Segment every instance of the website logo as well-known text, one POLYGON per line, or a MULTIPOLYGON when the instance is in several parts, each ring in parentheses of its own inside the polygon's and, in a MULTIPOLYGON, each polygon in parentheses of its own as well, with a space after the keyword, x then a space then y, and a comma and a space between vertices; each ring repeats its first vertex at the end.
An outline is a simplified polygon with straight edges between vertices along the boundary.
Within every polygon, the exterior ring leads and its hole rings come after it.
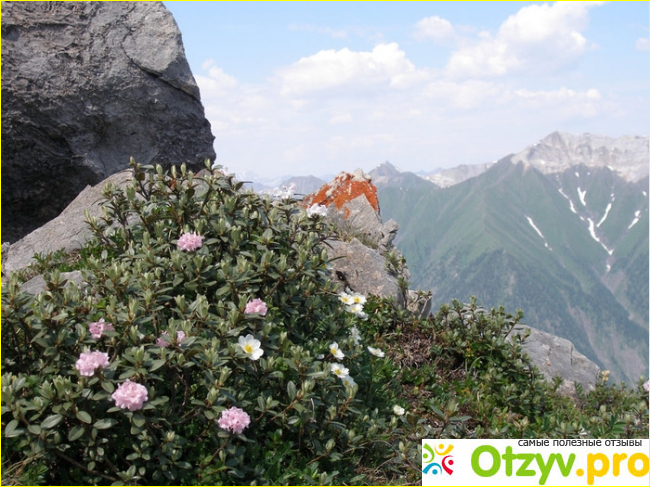
POLYGON ((445 446, 445 443, 431 444, 424 442, 423 444, 422 457, 423 473, 435 475, 440 474, 444 472, 448 475, 452 475, 453 471, 452 467, 454 463, 453 456, 449 454, 453 450, 454 446, 452 445, 445 446))

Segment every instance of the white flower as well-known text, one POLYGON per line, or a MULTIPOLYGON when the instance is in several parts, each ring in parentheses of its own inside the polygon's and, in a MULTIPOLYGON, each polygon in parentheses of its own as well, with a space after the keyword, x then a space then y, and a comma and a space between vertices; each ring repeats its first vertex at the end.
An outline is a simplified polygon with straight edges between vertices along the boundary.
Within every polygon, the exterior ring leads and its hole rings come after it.
POLYGON ((365 321, 366 320, 368 319, 368 315, 363 311, 363 305, 359 303, 355 303, 346 307, 347 311, 354 314, 358 317, 365 321))
POLYGON ((381 358, 385 356, 385 354, 382 350, 368 346, 367 348, 369 352, 373 355, 381 358))
POLYGON ((352 338, 354 341, 355 345, 358 345, 361 339, 361 336, 359 331, 357 327, 353 326, 350 330, 349 333, 352 338))
POLYGON ((339 360, 343 359, 345 356, 341 350, 340 351, 339 346, 337 342, 332 342, 334 343, 330 344, 329 350, 332 355, 339 360))
POLYGON ((405 409, 402 407, 398 405, 396 405, 393 408, 394 415, 401 416, 405 414, 405 409))
POLYGON ((344 386, 350 388, 357 384, 356 383, 352 377, 348 375, 348 376, 341 377, 341 380, 344 386))
POLYGON ((354 303, 358 304, 363 305, 366 303, 366 297, 361 294, 356 293, 352 295, 352 299, 354 303))
POLYGON ((292 198, 297 188, 294 182, 287 187, 283 185, 281 188, 276 188, 273 194, 274 197, 282 199, 292 198))
POLYGON ((347 306, 347 311, 351 313, 356 314, 363 313, 363 305, 358 303, 357 303, 347 306))
POLYGON ((327 212, 327 207, 323 205, 319 205, 315 204, 307 208, 306 212, 308 216, 309 217, 322 216, 326 216, 327 212))
POLYGON ((347 293, 343 292, 339 294, 339 300, 342 302, 346 305, 354 305, 353 296, 347 293))
POLYGON ((261 348, 261 343, 259 340, 255 339, 253 335, 250 334, 245 337, 241 336, 239 337, 238 342, 239 345, 251 360, 258 360, 262 356, 264 352, 261 348))
POLYGON ((338 364, 330 364, 330 368, 331 372, 338 376, 340 378, 348 377, 349 375, 349 369, 342 366, 338 364))

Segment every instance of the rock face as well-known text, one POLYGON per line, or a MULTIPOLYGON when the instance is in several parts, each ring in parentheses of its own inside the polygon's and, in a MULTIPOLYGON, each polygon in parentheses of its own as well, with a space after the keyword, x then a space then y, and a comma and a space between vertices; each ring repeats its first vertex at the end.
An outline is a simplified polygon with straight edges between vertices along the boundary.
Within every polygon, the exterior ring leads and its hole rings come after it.
POLYGON ((303 199, 303 206, 322 205, 327 207, 327 218, 333 222, 339 233, 339 240, 329 240, 327 250, 333 269, 333 279, 339 282, 342 291, 349 290, 366 295, 372 294, 392 299, 402 306, 407 305, 408 295, 400 288, 399 281, 401 277, 408 282, 408 269, 388 269, 386 254, 391 251, 401 256, 393 246, 392 242, 399 228, 394 219, 382 224, 376 188, 368 175, 358 168, 354 173, 342 173, 313 193, 303 199))
POLYGON ((370 177, 358 169, 353 173, 341 173, 331 182, 324 185, 315 192, 305 197, 303 202, 306 207, 314 205, 325 205, 328 209, 328 217, 344 232, 353 234, 373 246, 377 246, 382 250, 387 250, 392 246, 392 242, 399 227, 393 219, 382 225, 376 187, 372 183, 370 177))
POLYGON ((171 15, 161 2, 2 2, 2 170, 3 241, 14 241, 53 218, 88 184, 96 184, 110 175, 126 168, 131 156, 143 164, 160 164, 166 167, 184 162, 195 169, 207 158, 214 160, 213 138, 200 101, 199 90, 185 57, 180 32, 171 15))
POLYGON ((649 138, 637 136, 626 136, 614 138, 590 134, 575 135, 570 133, 554 132, 535 144, 514 155, 511 159, 513 163, 521 162, 531 165, 544 174, 560 173, 573 166, 583 165, 587 167, 608 167, 626 180, 634 182, 641 180, 648 175, 649 138))
POLYGON ((65 209, 60 215, 8 247, 3 253, 2 260, 2 274, 8 274, 28 266, 34 262, 33 255, 38 254, 46 255, 61 250, 67 253, 79 249, 92 237, 92 233, 85 220, 85 212, 88 211, 91 217, 101 217, 102 213, 100 204, 103 200, 102 195, 102 190, 106 184, 112 184, 124 188, 131 182, 132 172, 129 168, 111 176, 99 184, 86 187, 65 209))
POLYGON ((391 298, 402 305, 404 301, 396 276, 388 272, 386 265, 386 259, 379 252, 364 245, 354 237, 350 242, 336 241, 329 241, 328 256, 334 269, 334 278, 340 283, 342 290, 348 289, 366 295, 371 294, 391 298))
POLYGON ((563 338, 526 326, 514 329, 516 333, 524 333, 526 329, 530 329, 530 335, 525 341, 523 347, 525 352, 530 356, 531 360, 539 369, 549 381, 558 376, 564 378, 564 382, 560 385, 559 392, 570 396, 575 393, 575 384, 580 383, 586 392, 594 388, 600 372, 600 368, 585 356, 576 350, 572 342, 563 338))

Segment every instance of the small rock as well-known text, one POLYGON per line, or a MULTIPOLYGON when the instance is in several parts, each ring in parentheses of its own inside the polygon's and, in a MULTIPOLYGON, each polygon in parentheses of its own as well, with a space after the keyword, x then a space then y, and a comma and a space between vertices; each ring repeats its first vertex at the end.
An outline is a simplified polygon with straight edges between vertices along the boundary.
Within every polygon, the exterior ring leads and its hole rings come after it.
POLYGON ((536 329, 528 326, 517 326, 512 332, 524 335, 526 329, 530 329, 530 334, 523 344, 524 352, 528 354, 532 362, 550 382, 557 376, 561 377, 565 380, 557 391, 572 397, 575 393, 575 383, 580 383, 585 391, 594 390, 601 369, 585 356, 576 350, 572 342, 568 340, 536 329))
POLYGON ((401 305, 405 303, 396 278, 388 273, 386 266, 386 259, 379 252, 364 245, 355 237, 351 242, 328 241, 326 247, 333 269, 333 279, 338 282, 342 292, 348 288, 352 291, 366 295, 371 294, 391 299, 401 305))

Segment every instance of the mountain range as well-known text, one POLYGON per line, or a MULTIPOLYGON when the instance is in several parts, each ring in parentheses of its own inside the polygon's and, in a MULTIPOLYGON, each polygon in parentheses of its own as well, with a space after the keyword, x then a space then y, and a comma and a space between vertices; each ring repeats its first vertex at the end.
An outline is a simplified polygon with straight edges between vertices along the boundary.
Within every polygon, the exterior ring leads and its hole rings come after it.
POLYGON ((466 300, 473 295, 486 307, 503 305, 510 309, 521 308, 529 325, 571 340, 579 351, 612 373, 614 379, 634 382, 648 373, 648 137, 611 138, 587 134, 577 135, 556 132, 522 151, 505 157, 493 163, 461 167, 432 174, 417 174, 400 171, 387 162, 370 172, 377 187, 383 220, 393 218, 401 225, 395 244, 406 257, 411 273, 412 287, 432 291, 434 302, 442 304, 453 299, 466 300))

